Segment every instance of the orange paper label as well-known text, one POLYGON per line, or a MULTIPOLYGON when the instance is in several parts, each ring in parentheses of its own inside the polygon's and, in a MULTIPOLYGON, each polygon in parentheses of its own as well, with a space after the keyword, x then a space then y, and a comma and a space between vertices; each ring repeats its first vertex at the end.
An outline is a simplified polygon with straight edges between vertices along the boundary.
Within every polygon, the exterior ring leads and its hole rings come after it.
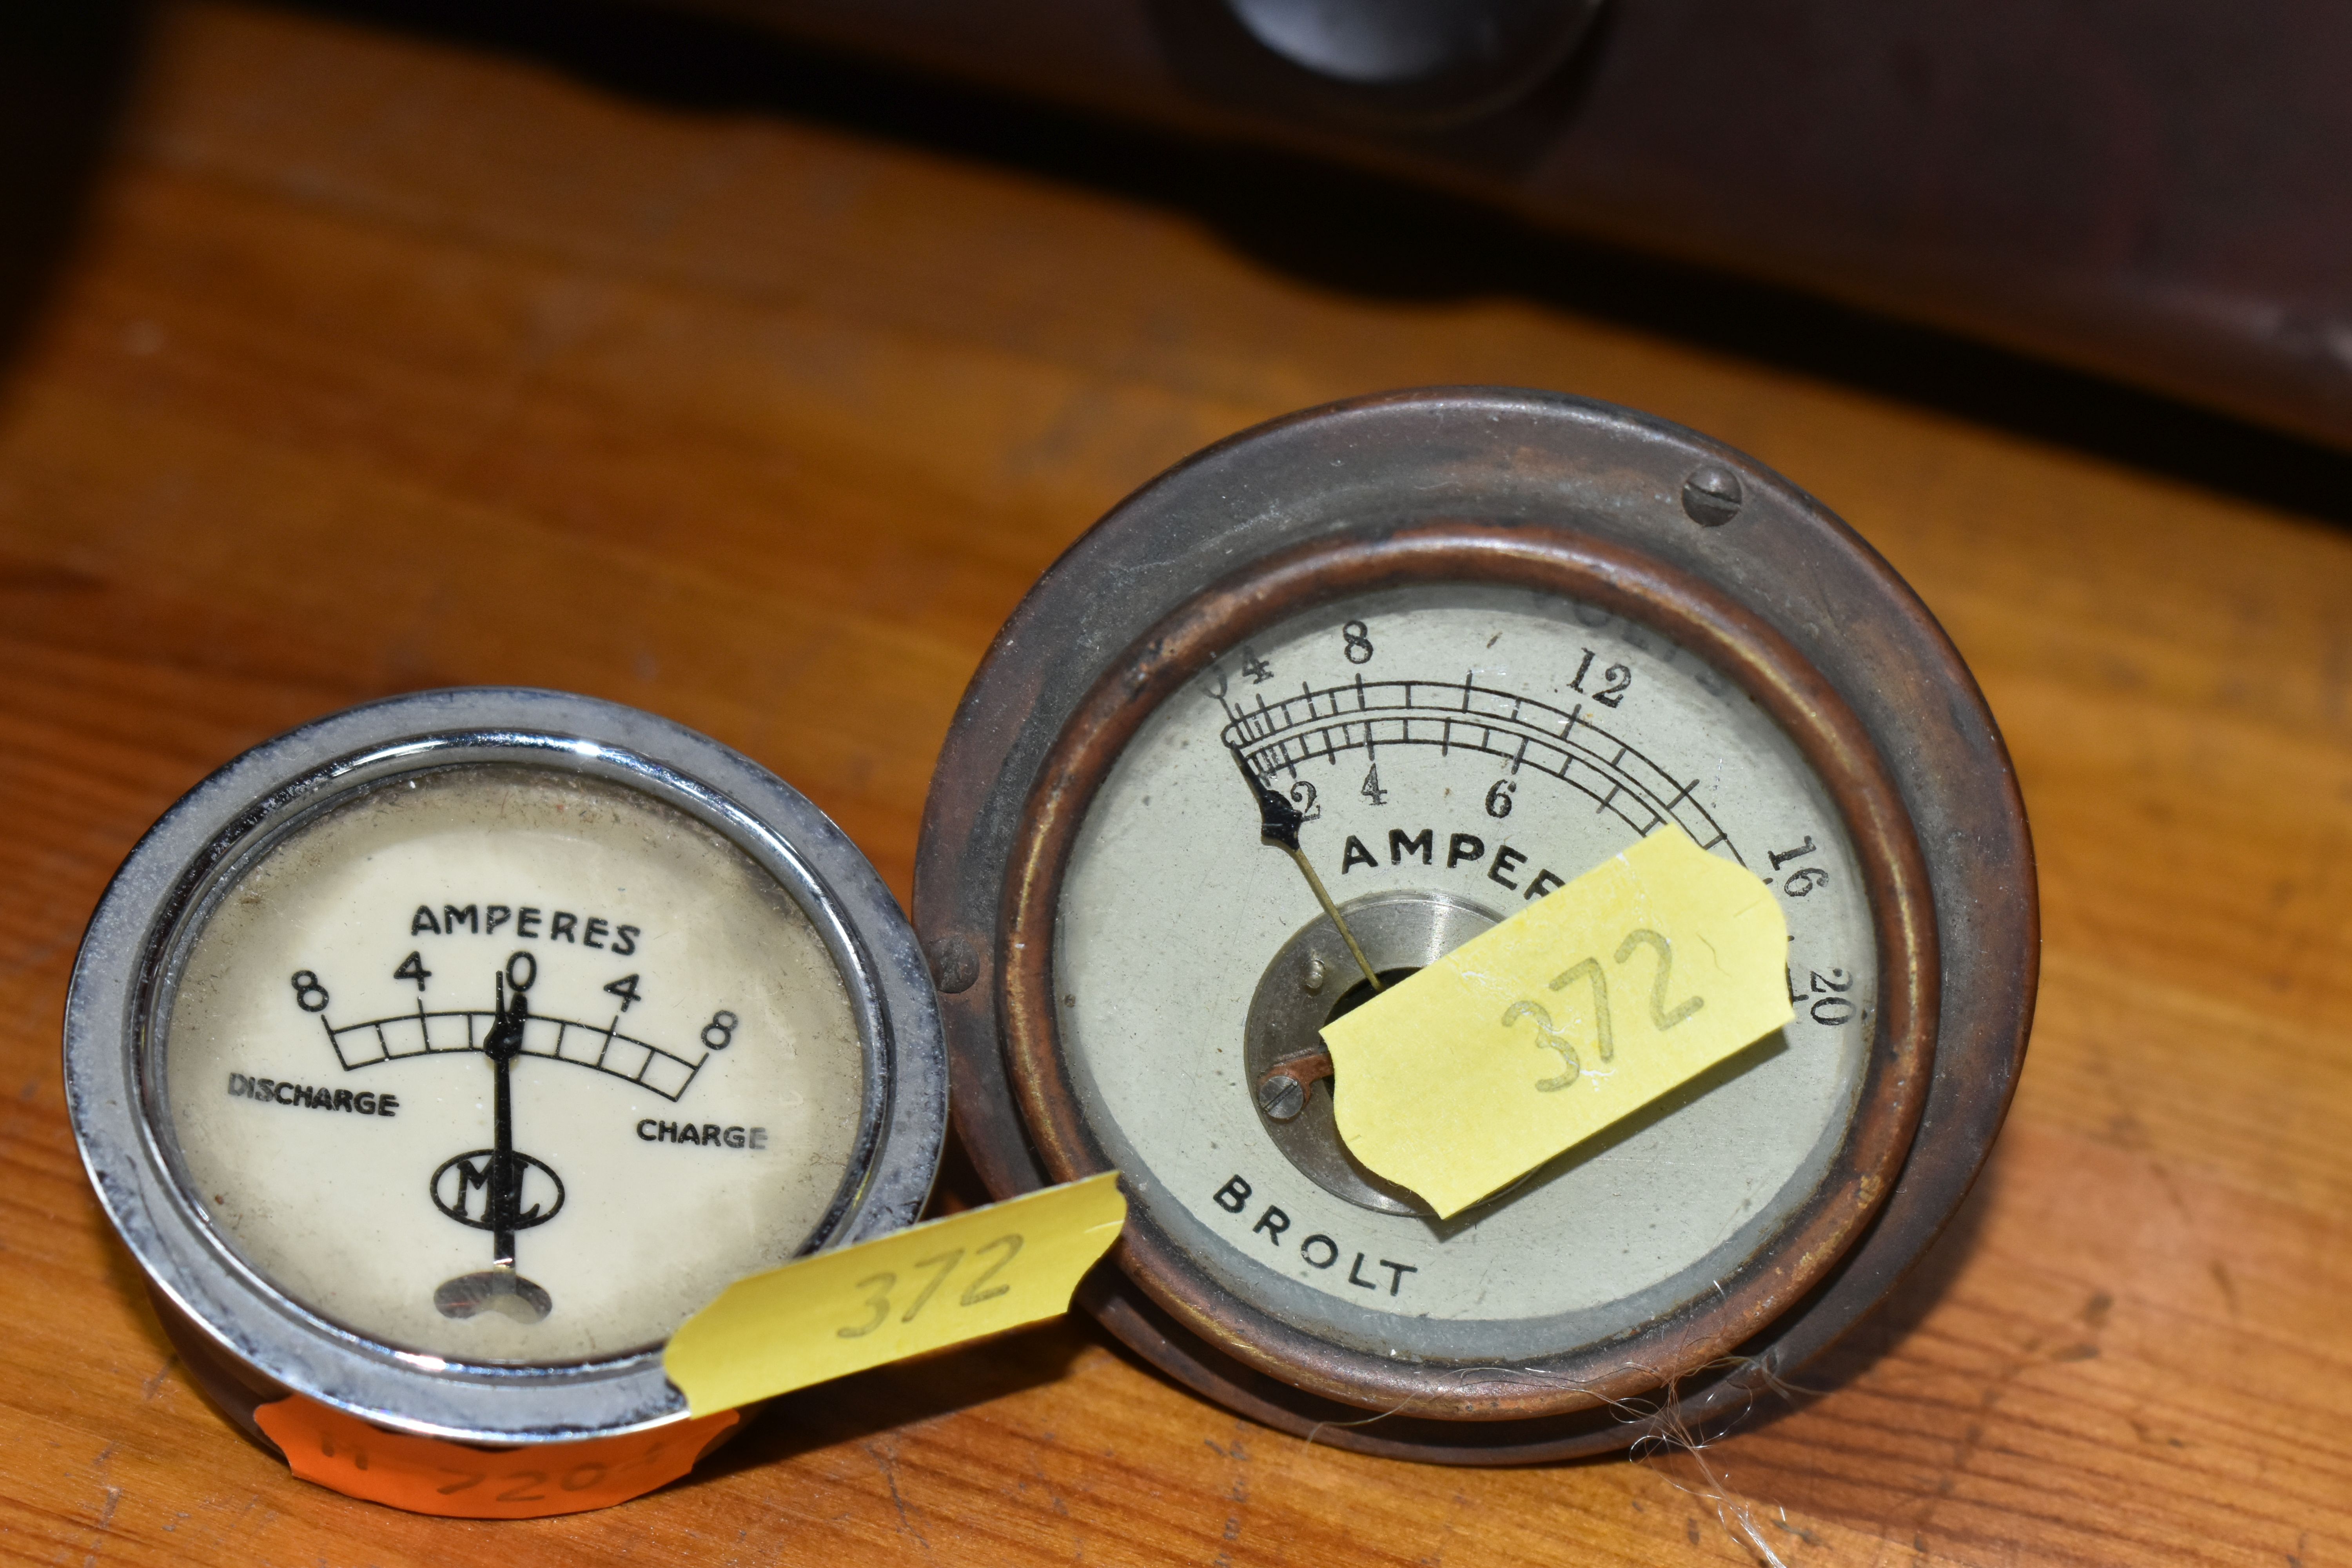
POLYGON ((633 1435, 491 1451, 444 1440, 390 1432, 299 1394, 257 1407, 255 1417, 299 1477, 352 1497, 418 1513, 468 1519, 537 1519, 609 1507, 644 1494, 686 1474, 709 1445, 740 1418, 732 1409, 633 1435))

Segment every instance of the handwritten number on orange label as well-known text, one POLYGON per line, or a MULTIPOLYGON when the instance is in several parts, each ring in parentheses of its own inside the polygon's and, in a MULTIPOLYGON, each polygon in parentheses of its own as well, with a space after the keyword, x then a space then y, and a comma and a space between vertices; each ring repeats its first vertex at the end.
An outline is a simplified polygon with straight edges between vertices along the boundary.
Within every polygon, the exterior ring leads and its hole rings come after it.
POLYGON ((604 1507, 635 1498, 686 1473, 701 1453, 740 1418, 731 1410, 624 1436, 502 1452, 486 1451, 449 1441, 388 1431, 299 1394, 259 1405, 256 1421, 280 1450, 297 1476, 349 1495, 415 1512, 455 1518, 515 1519, 545 1517, 604 1507))

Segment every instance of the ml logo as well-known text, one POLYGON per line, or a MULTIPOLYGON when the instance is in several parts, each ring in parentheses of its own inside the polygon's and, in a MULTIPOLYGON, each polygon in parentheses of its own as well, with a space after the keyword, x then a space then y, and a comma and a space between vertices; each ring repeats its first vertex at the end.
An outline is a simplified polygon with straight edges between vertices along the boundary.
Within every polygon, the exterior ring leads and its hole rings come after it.
POLYGON ((434 1173, 430 1188, 436 1205, 446 1216, 476 1229, 513 1232, 544 1224, 561 1210, 565 1197, 563 1184, 549 1165, 528 1153, 484 1149, 457 1155, 445 1162, 434 1173))

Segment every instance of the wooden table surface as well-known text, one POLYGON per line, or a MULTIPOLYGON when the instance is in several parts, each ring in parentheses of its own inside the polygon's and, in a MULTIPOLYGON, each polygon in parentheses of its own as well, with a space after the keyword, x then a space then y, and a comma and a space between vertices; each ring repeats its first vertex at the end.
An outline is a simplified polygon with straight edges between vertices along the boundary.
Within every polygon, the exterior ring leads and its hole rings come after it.
POLYGON ((0 1384, 0 1558, 30 1563, 2352 1563, 2352 542, 2341 527, 2138 467, 1529 300, 1343 289, 1244 254, 1182 206, 783 112, 696 110, 605 89, 530 59, 313 14, 196 4, 165 10, 128 142, 97 190, 88 234, 0 391, 0 1260, 10 1352, 0 1384), (1473 380, 1555 387, 1648 409, 1713 433, 1795 477, 1873 540, 1950 627, 2008 732, 2038 836, 2047 942, 2040 1019, 2016 1109, 1976 1197, 1916 1278, 1782 1409, 1762 1412, 1704 1456, 1727 1506, 1687 1456, 1493 1473, 1408 1466, 1307 1445, 1195 1402, 1075 1322, 794 1396, 690 1482, 605 1513, 500 1526, 399 1515, 300 1483, 211 1415, 173 1361, 83 1180, 59 1094, 59 1007, 80 929, 112 868, 172 800, 237 751, 322 711, 409 688, 500 681, 571 689, 654 709, 733 744, 792 780, 846 827, 905 898, 929 767, 956 700, 999 621, 1054 555, 1127 489, 1201 444, 1292 407, 1382 387, 1473 380))

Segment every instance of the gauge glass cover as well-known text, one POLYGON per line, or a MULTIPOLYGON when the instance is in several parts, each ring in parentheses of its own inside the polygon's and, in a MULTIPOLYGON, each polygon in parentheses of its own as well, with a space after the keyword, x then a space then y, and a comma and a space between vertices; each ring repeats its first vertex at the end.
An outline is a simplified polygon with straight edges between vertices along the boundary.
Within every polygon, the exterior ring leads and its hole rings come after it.
POLYGON ((1055 946, 1059 1037, 1081 1115, 1155 1222, 1225 1290, 1296 1328, 1359 1350, 1445 1361, 1549 1357, 1633 1331, 1702 1296, 1764 1246, 1818 1184, 1845 1134, 1871 1050, 1879 970, 1869 901, 1840 815, 1794 745, 1736 684, 1654 629, 1592 605, 1520 587, 1433 583, 1350 598, 1276 622, 1160 703, 1127 746, 1087 809, 1063 879, 1055 946), (1370 988, 1287 855, 1258 844, 1258 816, 1231 749, 1307 815, 1298 839, 1377 970, 1399 978, 1669 823, 1767 879, 1788 916, 1794 1023, 1448 1223, 1348 1159, 1333 1128, 1328 1079, 1313 1084, 1303 1110, 1276 1119, 1255 1094, 1275 1059, 1318 1048, 1313 1030, 1370 988))
POLYGON ((297 1303, 371 1341, 458 1361, 551 1363, 607 1358, 651 1348, 736 1278, 784 1262, 817 1238, 853 1169, 865 1089, 857 1018, 820 935, 777 880, 714 828, 636 790, 566 771, 489 763, 393 778, 337 801, 261 847, 220 880, 177 963, 156 1042, 173 1162, 206 1221, 244 1262, 297 1303), (513 1022, 511 1050, 499 1045, 501 1007, 513 1022))

